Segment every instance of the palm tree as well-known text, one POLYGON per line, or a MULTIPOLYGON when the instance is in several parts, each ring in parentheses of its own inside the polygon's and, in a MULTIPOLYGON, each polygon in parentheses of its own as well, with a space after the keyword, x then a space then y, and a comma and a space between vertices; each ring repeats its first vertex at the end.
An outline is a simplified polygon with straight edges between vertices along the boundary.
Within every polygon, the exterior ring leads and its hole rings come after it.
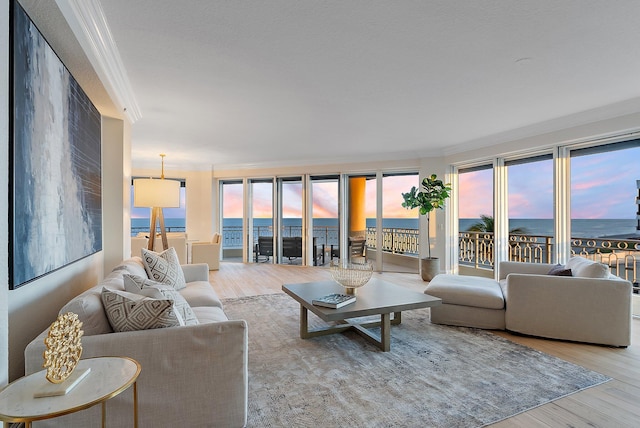
MULTIPOLYGON (((481 221, 473 224, 466 230, 469 231, 490 233, 494 233, 494 220, 493 216, 485 215, 480 215, 481 221)), ((519 234, 524 235, 529 233, 527 229, 522 227, 514 228, 509 231, 509 234, 519 234)))

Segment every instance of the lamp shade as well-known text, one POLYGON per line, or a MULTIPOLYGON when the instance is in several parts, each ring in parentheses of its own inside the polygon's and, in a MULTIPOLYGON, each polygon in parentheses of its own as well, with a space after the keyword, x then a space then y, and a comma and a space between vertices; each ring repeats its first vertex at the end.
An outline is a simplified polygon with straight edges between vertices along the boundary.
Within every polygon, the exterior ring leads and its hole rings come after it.
POLYGON ((134 207, 147 207, 178 208, 180 205, 180 182, 175 180, 163 179, 134 179, 134 207))

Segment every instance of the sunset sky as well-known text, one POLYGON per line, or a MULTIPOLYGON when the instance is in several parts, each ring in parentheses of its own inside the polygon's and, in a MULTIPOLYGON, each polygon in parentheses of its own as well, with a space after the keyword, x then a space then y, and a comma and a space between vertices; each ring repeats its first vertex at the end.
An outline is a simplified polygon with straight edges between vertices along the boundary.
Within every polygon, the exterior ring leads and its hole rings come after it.
MULTIPOLYGON (((571 188, 572 218, 591 219, 624 219, 635 218, 637 209, 636 202, 637 193, 636 180, 640 180, 640 148, 629 149, 571 158, 571 188)), ((508 166, 509 188, 509 218, 553 218, 553 172, 551 159, 539 162, 508 166)), ((492 170, 484 170, 459 175, 460 204, 459 211, 460 218, 479 218, 480 214, 492 215, 492 170)), ((416 176, 393 176, 384 178, 383 218, 413 218, 417 216, 416 210, 410 211, 403 208, 401 193, 409 191, 411 186, 418 185, 416 176)), ((337 218, 338 187, 336 182, 314 182, 313 187, 315 218, 337 218)), ((225 218, 242 218, 242 184, 225 185, 223 213, 225 218)), ((256 183, 254 190, 254 218, 270 218, 272 205, 271 183, 256 183)), ((302 189, 300 184, 284 184, 284 218, 301 218, 302 189)), ((367 180, 366 197, 367 201, 366 212, 368 218, 376 218, 375 200, 376 192, 375 180, 367 180)), ((165 218, 184 217, 184 208, 176 209, 164 209, 165 218)), ((132 218, 148 218, 150 210, 143 208, 132 208, 132 218)), ((181 200, 184 207, 184 188, 181 188, 181 200)))
MULTIPOLYGON (((636 180, 640 180, 640 148, 628 149, 571 158, 571 216, 576 219, 631 219, 636 217, 637 208, 636 199, 638 192, 636 180)), ((553 217, 553 175, 552 160, 518 165, 508 167, 509 193, 509 218, 549 219, 553 217)), ((459 175, 460 195, 459 218, 478 218, 480 214, 492 215, 492 170, 484 170, 459 175)))

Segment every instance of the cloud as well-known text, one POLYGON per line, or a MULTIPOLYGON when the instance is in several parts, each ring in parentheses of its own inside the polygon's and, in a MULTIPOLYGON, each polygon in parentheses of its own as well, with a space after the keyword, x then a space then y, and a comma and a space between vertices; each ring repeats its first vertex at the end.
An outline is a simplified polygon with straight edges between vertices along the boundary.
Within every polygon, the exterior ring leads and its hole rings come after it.
POLYGON ((459 218, 479 218, 481 214, 489 215, 493 215, 493 169, 488 169, 460 174, 458 178, 459 182, 459 218))

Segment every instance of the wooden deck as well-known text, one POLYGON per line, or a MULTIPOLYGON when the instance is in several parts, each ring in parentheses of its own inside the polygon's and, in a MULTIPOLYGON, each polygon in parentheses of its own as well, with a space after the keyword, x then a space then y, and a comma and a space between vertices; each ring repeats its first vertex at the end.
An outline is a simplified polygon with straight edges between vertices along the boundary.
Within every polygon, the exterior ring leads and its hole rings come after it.
MULTIPOLYGON (((609 382, 571 395, 492 425, 499 428, 514 427, 640 427, 640 319, 633 319, 633 345, 624 349, 518 336, 505 332, 495 332, 508 339, 601 373, 614 379, 609 382)), ((259 264, 223 263, 219 271, 212 271, 209 278, 220 298, 230 298, 277 293, 281 293, 281 284, 316 281, 331 278, 328 269, 311 267, 259 264)), ((419 291, 424 291, 425 284, 417 274, 393 273, 375 273, 376 277, 419 291)))

